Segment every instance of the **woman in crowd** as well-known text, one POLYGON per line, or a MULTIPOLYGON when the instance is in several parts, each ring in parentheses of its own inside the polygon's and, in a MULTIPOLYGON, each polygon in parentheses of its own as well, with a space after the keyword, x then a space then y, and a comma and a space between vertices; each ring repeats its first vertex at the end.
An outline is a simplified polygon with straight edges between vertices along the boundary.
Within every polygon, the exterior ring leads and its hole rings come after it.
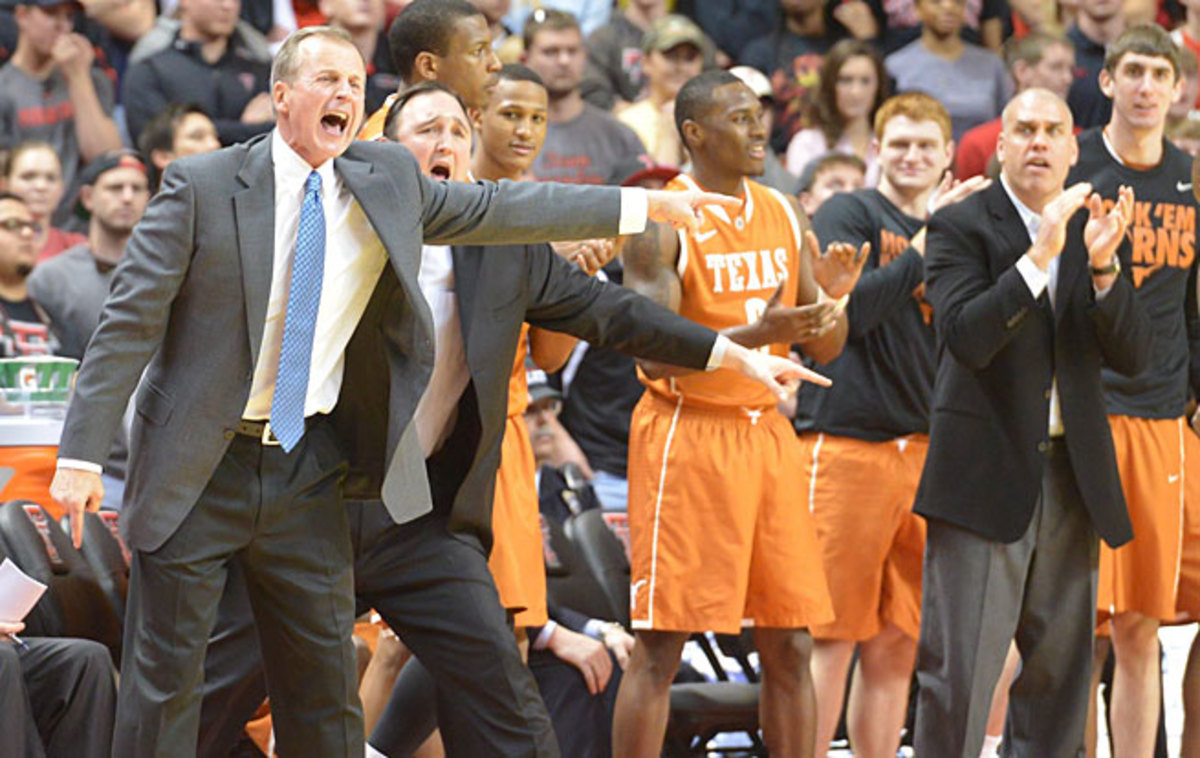
POLYGON ((879 169, 873 139, 872 125, 876 110, 888 95, 887 79, 882 59, 871 43, 849 39, 837 43, 824 58, 814 112, 815 125, 800 131, 790 141, 786 154, 786 166, 791 173, 800 176, 809 162, 831 151, 855 155, 867 165, 866 186, 873 187, 877 182, 879 169))
POLYGON ((31 212, 38 227, 36 245, 39 251, 38 262, 43 261, 87 240, 83 235, 50 226, 51 217, 58 206, 65 190, 60 159, 51 144, 38 140, 29 140, 18 144, 10 151, 4 178, 4 189, 22 198, 31 212))

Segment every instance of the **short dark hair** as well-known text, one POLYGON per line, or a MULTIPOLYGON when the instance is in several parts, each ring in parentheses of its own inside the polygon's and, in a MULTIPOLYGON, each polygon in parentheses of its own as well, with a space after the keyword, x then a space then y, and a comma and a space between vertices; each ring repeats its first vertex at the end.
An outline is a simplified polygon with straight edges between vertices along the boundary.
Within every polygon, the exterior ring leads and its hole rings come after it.
POLYGON ((483 15, 481 11, 466 0, 415 0, 396 16, 388 31, 388 43, 396 71, 406 83, 411 83, 416 58, 422 52, 429 52, 439 56, 448 55, 451 36, 456 23, 463 18, 483 15))
POLYGON ((188 115, 197 114, 209 117, 206 111, 196 103, 185 104, 171 103, 151 119, 143 128, 137 140, 137 147, 144 160, 150 162, 153 151, 158 150, 169 151, 173 148, 175 135, 183 121, 188 115))
POLYGON ((499 80, 506 81, 513 81, 517 82, 522 81, 533 83, 545 88, 544 80, 535 71, 524 65, 519 63, 511 63, 503 65, 498 74, 499 80))
POLYGON ((1033 30, 1021 37, 1012 36, 1004 43, 1002 51, 1005 64, 1011 71, 1017 62, 1023 62, 1031 66, 1035 66, 1040 63, 1048 48, 1055 45, 1064 46, 1074 49, 1074 45, 1070 38, 1058 31, 1038 30, 1033 30))
POLYGON ((1113 75, 1122 57, 1130 53, 1165 58, 1172 66, 1176 79, 1181 75, 1181 63, 1179 49, 1164 29, 1156 24, 1139 24, 1128 29, 1107 47, 1104 60, 1104 69, 1113 75))
POLYGON ((529 15, 523 29, 523 42, 525 50, 529 50, 532 46, 537 34, 544 30, 554 31, 577 30, 582 35, 581 27, 576 16, 569 12, 551 8, 537 8, 529 15))
POLYGON ((801 175, 798 192, 809 192, 820 175, 828 169, 837 166, 846 166, 854 168, 865 175, 867 170, 865 162, 855 154, 844 153, 833 151, 824 154, 810 161, 805 167, 801 175))
POLYGON ((714 69, 700 74, 687 81, 676 95, 674 117, 677 130, 685 147, 690 151, 683 129, 684 123, 689 120, 696 121, 713 105, 715 89, 731 84, 745 84, 737 76, 722 69, 714 69))
POLYGON ((393 140, 393 128, 403 109, 411 100, 420 95, 436 92, 443 92, 449 94, 460 106, 465 114, 468 110, 466 105, 460 96, 454 91, 437 81, 422 81, 398 93, 389 107, 384 124, 382 134, 387 140, 393 140))

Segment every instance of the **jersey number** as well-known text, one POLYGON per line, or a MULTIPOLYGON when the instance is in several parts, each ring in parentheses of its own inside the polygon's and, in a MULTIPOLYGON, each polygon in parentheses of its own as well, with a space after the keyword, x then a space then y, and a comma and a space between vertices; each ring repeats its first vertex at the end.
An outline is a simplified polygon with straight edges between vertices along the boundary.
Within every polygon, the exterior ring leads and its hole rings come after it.
MULTIPOLYGON (((752 324, 761 319, 767 307, 767 301, 761 298, 753 297, 746 300, 744 306, 748 325, 752 324)), ((765 354, 770 354, 770 345, 763 345, 755 349, 765 354)))

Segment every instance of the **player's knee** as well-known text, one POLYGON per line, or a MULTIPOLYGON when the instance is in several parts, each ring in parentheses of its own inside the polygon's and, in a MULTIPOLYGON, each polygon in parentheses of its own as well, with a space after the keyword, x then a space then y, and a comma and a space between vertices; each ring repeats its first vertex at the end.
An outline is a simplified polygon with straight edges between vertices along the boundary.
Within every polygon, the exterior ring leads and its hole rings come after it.
POLYGON ((1131 612, 1117 615, 1112 621, 1112 643, 1119 660, 1122 655, 1140 658, 1149 658, 1157 661, 1159 654, 1158 632, 1159 624, 1158 620, 1131 612))
POLYGON ((879 672, 893 672, 910 673, 915 664, 917 649, 917 641, 901 632, 893 627, 889 627, 873 638, 860 646, 860 655, 864 664, 879 672))
POLYGON ((686 641, 686 635, 658 633, 639 633, 633 655, 632 666, 637 668, 657 685, 665 687, 670 685, 674 678, 678 668, 683 645, 686 641))
POLYGON ((813 648, 812 638, 806 630, 767 630, 763 629, 756 632, 756 641, 763 667, 774 670, 778 675, 791 675, 803 676, 808 670, 813 648))

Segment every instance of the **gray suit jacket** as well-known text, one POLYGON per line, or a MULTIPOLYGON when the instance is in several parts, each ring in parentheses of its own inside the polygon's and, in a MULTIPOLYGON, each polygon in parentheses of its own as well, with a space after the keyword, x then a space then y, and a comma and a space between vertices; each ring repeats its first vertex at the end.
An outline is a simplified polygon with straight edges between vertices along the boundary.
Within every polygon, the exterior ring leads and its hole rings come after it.
MULTIPOLYGON (((115 276, 100 324, 85 356, 59 448, 60 457, 103 462, 129 395, 138 387, 123 523, 131 547, 149 551, 161 545, 193 507, 227 449, 247 400, 264 328, 273 260, 274 180, 269 134, 215 153, 178 160, 168 168, 162 186, 133 235, 115 276)), ((509 243, 615 235, 621 203, 617 189, 512 182, 469 184, 436 182, 422 176, 408 151, 395 144, 359 142, 335 161, 335 170, 350 189, 385 246, 399 288, 386 323, 384 350, 390 377, 390 400, 375 409, 388 417, 388 446, 382 497, 398 522, 429 509, 428 483, 412 417, 434 363, 431 316, 417 286, 421 243, 509 243)), ((342 397, 357 390, 350 382, 343 383, 342 397)))

